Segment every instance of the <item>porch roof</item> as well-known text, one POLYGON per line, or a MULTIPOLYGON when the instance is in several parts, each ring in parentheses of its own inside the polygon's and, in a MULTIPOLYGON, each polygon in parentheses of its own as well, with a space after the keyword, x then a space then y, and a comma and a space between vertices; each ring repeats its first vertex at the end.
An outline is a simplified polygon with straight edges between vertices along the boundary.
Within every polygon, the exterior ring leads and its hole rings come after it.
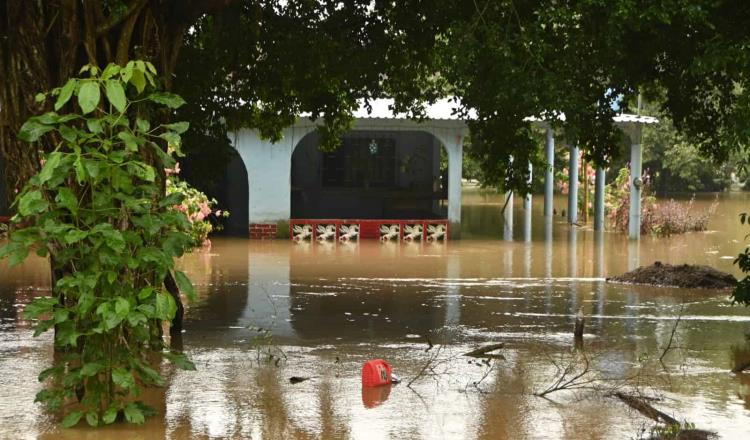
MULTIPOLYGON (((391 108, 395 100, 383 98, 370 101, 371 111, 366 107, 364 101, 360 101, 360 107, 353 113, 354 119, 365 119, 406 120, 410 118, 404 113, 394 114, 391 108)), ((425 112, 428 120, 437 121, 464 121, 457 114, 460 104, 457 100, 449 98, 444 98, 425 106, 425 112)), ((649 116, 645 116, 621 113, 612 119, 618 125, 624 125, 636 123, 647 124, 655 124, 659 122, 656 118, 649 116)), ((543 124, 544 119, 529 116, 526 120, 543 124)), ((555 117, 561 121, 565 121, 566 118, 564 113, 558 113, 555 117)), ((470 111, 469 117, 472 119, 476 117, 475 111, 470 111)))

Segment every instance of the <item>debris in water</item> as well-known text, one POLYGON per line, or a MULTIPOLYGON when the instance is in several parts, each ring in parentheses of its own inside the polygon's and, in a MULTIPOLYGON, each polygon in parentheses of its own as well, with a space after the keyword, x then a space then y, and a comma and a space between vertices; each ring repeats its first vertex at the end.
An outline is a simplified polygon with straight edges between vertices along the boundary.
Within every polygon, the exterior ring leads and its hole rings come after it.
POLYGON ((390 365, 382 359, 375 359, 366 361, 362 369, 362 387, 377 387, 383 385, 391 384, 392 380, 392 370, 390 365))
POLYGON ((310 377, 293 376, 289 379, 290 383, 295 384, 309 380, 310 380, 310 377))
POLYGON ((658 286, 689 288, 724 289, 733 288, 737 282, 736 278, 732 275, 707 266, 697 265, 677 265, 663 264, 657 260, 653 265, 640 267, 624 274, 606 279, 607 282, 653 285, 658 286))

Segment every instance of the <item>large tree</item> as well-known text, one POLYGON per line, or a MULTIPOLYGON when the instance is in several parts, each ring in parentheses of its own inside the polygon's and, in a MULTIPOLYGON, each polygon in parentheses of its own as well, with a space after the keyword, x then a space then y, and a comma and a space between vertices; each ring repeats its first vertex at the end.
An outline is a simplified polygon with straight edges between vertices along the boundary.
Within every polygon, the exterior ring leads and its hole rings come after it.
POLYGON ((33 100, 34 93, 56 86, 82 63, 123 62, 135 56, 151 59, 161 71, 163 86, 181 93, 189 103, 180 115, 195 127, 186 140, 186 150, 196 155, 227 144, 226 131, 241 126, 255 127, 271 139, 303 112, 320 119, 325 148, 336 146, 338 135, 347 129, 358 100, 384 96, 396 97, 396 109, 420 117, 421 103, 442 96, 457 96, 463 117, 472 114, 473 149, 486 173, 499 186, 527 190, 528 163, 545 165, 526 116, 547 117, 563 111, 567 120, 558 122, 568 140, 578 142, 590 159, 603 164, 616 154, 620 135, 610 121, 617 106, 626 110, 635 95, 659 96, 665 115, 708 156, 721 160, 747 145, 750 105, 747 85, 750 62, 747 51, 750 4, 740 0, 672 0, 661 2, 642 0, 508 0, 465 2, 446 0, 368 1, 190 0, 53 0, 42 2, 0 0, 0 10, 6 14, 0 25, 0 72, 5 80, 0 87, 0 149, 6 158, 6 174, 11 188, 18 188, 37 166, 36 154, 15 140, 19 125, 27 116, 40 110, 33 100))
POLYGON ((418 103, 437 80, 435 43, 447 16, 439 14, 425 15, 430 11, 426 2, 349 1, 207 0, 56 0, 44 1, 0 0, 0 75, 4 79, 0 85, 0 152, 7 159, 5 173, 10 188, 19 189, 38 168, 38 154, 16 139, 21 125, 28 117, 44 110, 34 99, 36 93, 58 86, 85 63, 102 66, 112 61, 122 65, 131 58, 150 59, 159 69, 163 89, 179 91, 190 103, 179 117, 186 117, 194 128, 185 145, 215 147, 226 142, 226 129, 241 126, 255 127, 272 139, 302 111, 322 120, 321 129, 327 146, 336 146, 338 134, 347 128, 358 99, 391 95, 406 103, 418 103))

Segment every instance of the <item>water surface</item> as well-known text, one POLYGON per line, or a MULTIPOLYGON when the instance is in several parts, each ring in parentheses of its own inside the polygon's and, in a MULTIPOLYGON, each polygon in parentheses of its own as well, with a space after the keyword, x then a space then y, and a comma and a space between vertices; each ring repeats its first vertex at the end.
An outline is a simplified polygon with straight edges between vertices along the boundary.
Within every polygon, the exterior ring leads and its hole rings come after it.
MULTIPOLYGON (((530 237, 526 237, 522 210, 517 210, 513 243, 501 241, 500 197, 467 189, 463 208, 464 240, 440 244, 382 244, 375 242, 345 245, 214 239, 211 249, 194 253, 181 262, 197 285, 200 299, 189 307, 181 344, 198 366, 198 372, 181 372, 162 366, 170 382, 164 390, 148 390, 146 398, 161 413, 140 427, 122 425, 96 430, 83 427, 70 430, 58 429, 55 416, 32 401, 40 386, 35 377, 52 359, 51 335, 35 339, 19 312, 32 297, 48 290, 48 271, 40 258, 11 270, 0 262, 0 438, 160 438, 347 439, 351 438, 586 439, 635 438, 652 423, 615 400, 596 392, 559 392, 542 399, 533 395, 554 380, 555 364, 566 363, 571 356, 573 315, 580 309, 587 315, 585 343, 592 367, 606 383, 632 386, 636 375, 642 391, 659 396, 658 408, 730 439, 750 437, 750 374, 732 375, 728 370, 750 355, 745 333, 750 331, 750 310, 729 304, 727 292, 605 284, 604 278, 650 262, 707 264, 739 275, 731 260, 741 250, 744 233, 736 217, 749 206, 747 195, 724 195, 707 231, 662 239, 644 237, 636 244, 615 233, 595 234, 589 227, 569 228, 560 216, 546 223, 541 214, 541 197, 535 198, 530 237), (379 357, 389 361, 398 375, 410 382, 431 358, 433 367, 409 388, 405 384, 362 392, 359 374, 363 361, 379 357), (504 342, 503 359, 482 365, 460 355, 480 343, 504 342), (670 339, 678 315, 682 315, 663 368, 655 362, 670 339), (313 379, 293 386, 290 376, 308 376, 313 379), (273 341, 261 337, 256 328, 272 330, 273 341)), ((708 207, 712 197, 697 200, 696 208, 708 207)))

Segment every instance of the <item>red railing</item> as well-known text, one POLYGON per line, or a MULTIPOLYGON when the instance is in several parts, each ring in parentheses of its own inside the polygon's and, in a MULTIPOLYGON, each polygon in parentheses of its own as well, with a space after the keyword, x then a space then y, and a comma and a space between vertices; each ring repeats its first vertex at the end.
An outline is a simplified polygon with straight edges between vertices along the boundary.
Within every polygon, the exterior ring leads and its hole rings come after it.
POLYGON ((447 240, 449 225, 446 219, 415 219, 411 220, 391 219, 292 219, 290 223, 290 237, 296 241, 353 241, 361 239, 378 239, 382 241, 394 241, 398 240, 411 241, 440 241, 447 240))

